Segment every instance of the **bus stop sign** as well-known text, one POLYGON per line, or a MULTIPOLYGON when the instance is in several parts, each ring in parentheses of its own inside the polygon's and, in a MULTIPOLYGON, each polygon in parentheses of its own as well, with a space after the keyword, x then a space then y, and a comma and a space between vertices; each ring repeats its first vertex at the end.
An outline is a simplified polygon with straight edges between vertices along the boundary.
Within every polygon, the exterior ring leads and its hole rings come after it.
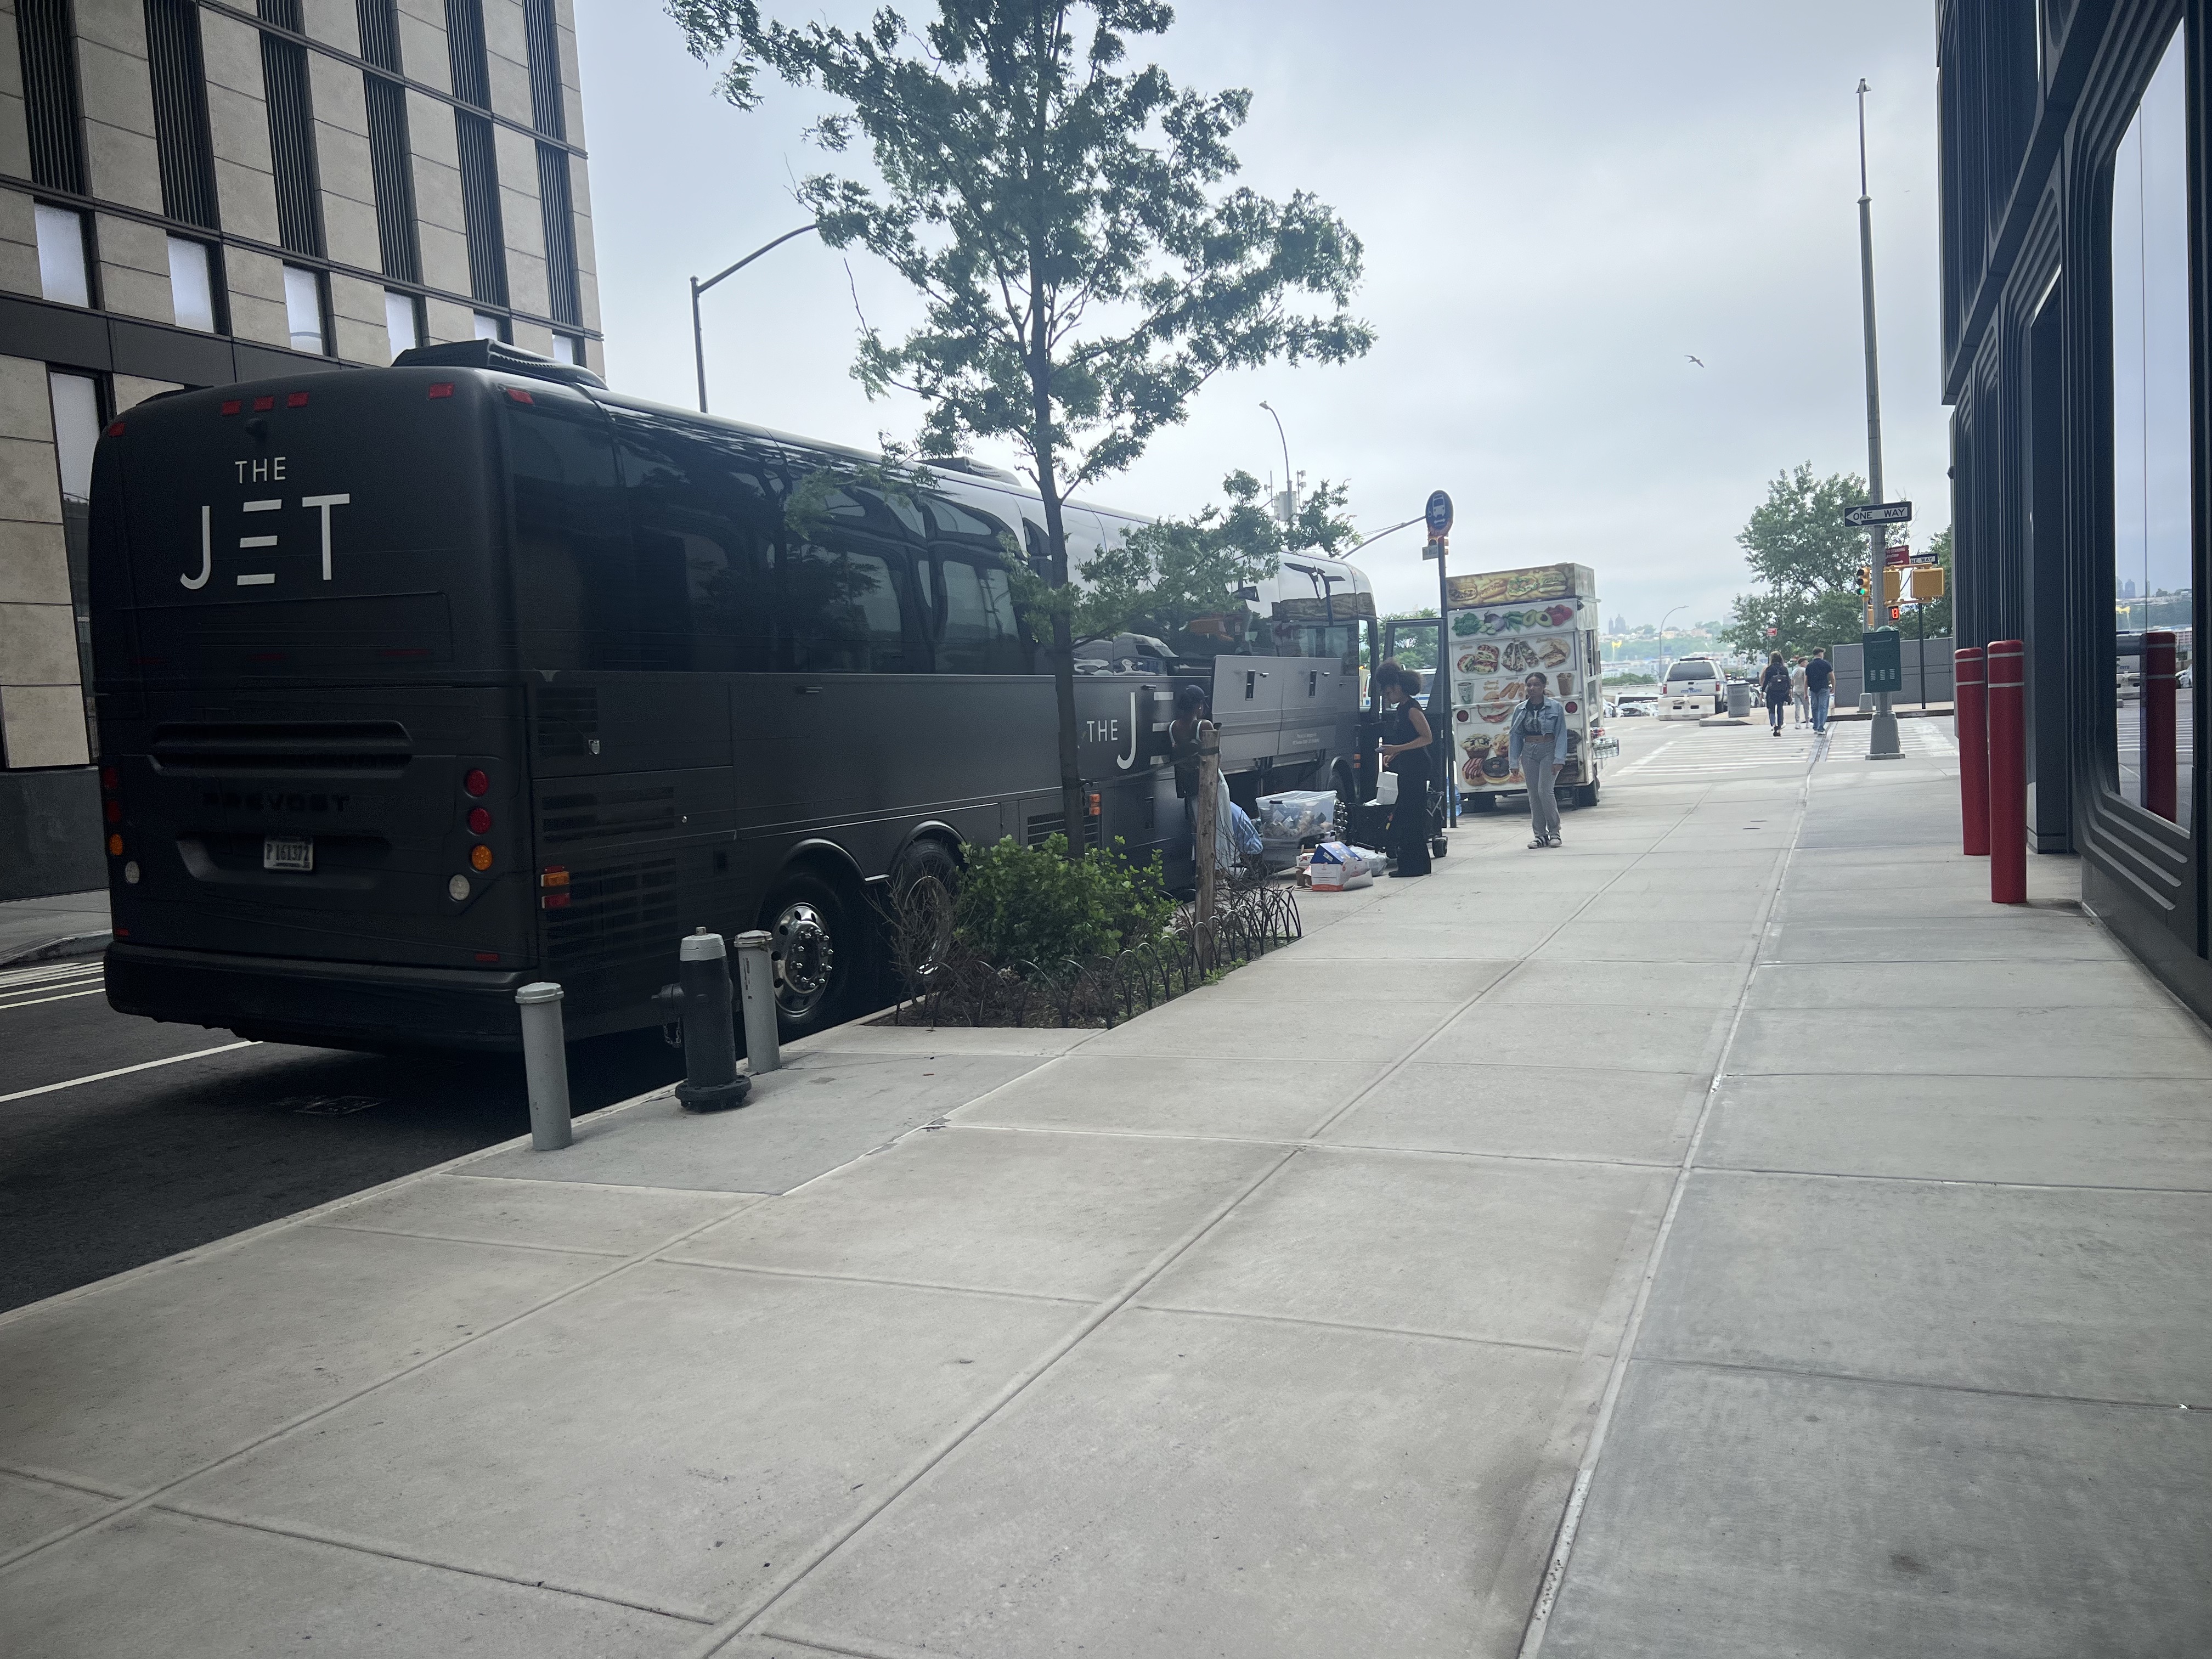
POLYGON ((1441 538, 1450 531, 1454 520, 1453 505, 1448 492, 1439 489, 1431 493, 1426 502, 1425 516, 1431 539, 1441 538))
POLYGON ((1902 690, 1900 635, 1895 628, 1887 628, 1862 633, 1863 690, 1869 692, 1894 692, 1902 690))

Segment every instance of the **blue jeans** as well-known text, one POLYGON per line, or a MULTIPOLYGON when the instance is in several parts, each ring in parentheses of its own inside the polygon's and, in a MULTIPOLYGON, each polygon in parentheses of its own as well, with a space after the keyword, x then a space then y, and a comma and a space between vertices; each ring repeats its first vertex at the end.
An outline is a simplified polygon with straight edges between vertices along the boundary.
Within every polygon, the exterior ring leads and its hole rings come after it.
POLYGON ((1832 698, 1832 690, 1829 687, 1810 692, 1812 719, 1816 733, 1825 732, 1832 698))

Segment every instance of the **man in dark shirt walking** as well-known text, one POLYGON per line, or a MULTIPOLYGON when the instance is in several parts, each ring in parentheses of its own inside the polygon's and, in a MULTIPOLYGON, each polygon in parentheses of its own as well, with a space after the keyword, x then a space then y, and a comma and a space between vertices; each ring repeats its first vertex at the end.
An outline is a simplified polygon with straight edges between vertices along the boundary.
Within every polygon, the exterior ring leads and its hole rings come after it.
POLYGON ((1816 733, 1825 732, 1832 698, 1833 669, 1826 654, 1826 647, 1817 648, 1804 667, 1805 679, 1810 703, 1814 727, 1816 733))

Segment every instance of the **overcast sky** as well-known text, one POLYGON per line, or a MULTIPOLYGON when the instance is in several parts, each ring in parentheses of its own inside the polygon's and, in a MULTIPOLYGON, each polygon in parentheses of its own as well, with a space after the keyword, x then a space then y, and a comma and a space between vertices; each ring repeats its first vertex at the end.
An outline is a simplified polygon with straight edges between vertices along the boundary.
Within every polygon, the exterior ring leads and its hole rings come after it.
MULTIPOLYGON (((1581 4, 1187 3, 1170 34, 1135 46, 1185 86, 1250 88, 1254 108, 1237 143, 1245 184, 1272 196, 1309 188, 1345 216, 1367 250, 1358 310, 1379 332, 1374 350, 1351 367, 1273 370, 1218 378, 1133 469, 1091 495, 1145 514, 1188 514, 1212 498, 1231 468, 1280 476, 1284 463, 1263 397, 1282 415, 1293 469, 1350 483, 1354 519, 1369 533, 1419 513, 1431 489, 1449 489, 1457 505, 1452 566, 1462 571, 1571 559, 1596 568, 1607 620, 1717 617, 1747 581, 1734 537, 1779 470, 1808 459, 1820 473, 1867 469, 1857 252, 1854 85, 1868 78, 1888 496, 1917 501, 1916 545, 1949 523, 1946 412, 1940 404, 1934 41, 1929 0, 1698 0, 1676 8, 1611 0, 1581 4)), ((749 115, 724 104, 652 0, 576 0, 608 377, 621 390, 685 404, 695 398, 686 284, 803 222, 790 182, 823 162, 799 134, 818 104, 778 87, 749 115)), ((858 303, 878 326, 896 331, 917 308, 888 270, 803 237, 769 254, 706 298, 708 389, 717 413, 858 445, 915 430, 911 402, 870 402, 850 375, 858 303)), ((1434 600, 1434 578, 1410 529, 1358 554, 1388 610, 1434 600)), ((803 21, 818 9, 763 0, 763 10, 803 21)))

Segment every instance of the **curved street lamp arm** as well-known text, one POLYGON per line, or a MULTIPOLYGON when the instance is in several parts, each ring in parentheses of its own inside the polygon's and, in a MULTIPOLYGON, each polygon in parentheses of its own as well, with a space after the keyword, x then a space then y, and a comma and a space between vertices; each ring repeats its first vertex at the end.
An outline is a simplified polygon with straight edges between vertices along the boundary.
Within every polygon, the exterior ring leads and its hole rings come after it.
POLYGON ((1334 556, 1340 558, 1348 559, 1352 555, 1389 535, 1415 524, 1425 522, 1425 514, 1415 517, 1390 526, 1367 538, 1342 554, 1334 556))
POLYGON ((694 278, 694 286, 697 292, 703 293, 777 246, 799 236, 819 229, 818 224, 811 222, 779 236, 750 252, 714 276, 702 282, 694 278))
POLYGON ((700 295, 773 249, 808 232, 818 230, 818 223, 811 222, 786 233, 759 247, 704 282, 696 277, 689 278, 690 303, 695 340, 695 363, 696 373, 699 409, 702 414, 708 412, 708 402, 700 295))

